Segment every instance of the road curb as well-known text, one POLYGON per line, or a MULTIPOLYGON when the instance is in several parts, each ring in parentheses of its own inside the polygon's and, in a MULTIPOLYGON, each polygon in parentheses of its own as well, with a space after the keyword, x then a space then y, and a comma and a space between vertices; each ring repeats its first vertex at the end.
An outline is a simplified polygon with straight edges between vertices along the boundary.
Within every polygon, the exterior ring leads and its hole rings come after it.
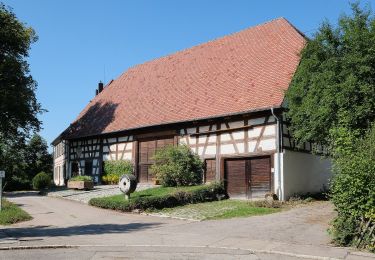
POLYGON ((4 247, 0 247, 0 251, 13 250, 22 250, 39 249, 52 249, 69 248, 77 248, 80 246, 70 245, 36 245, 34 246, 14 246, 4 247))
MULTIPOLYGON (((112 245, 109 247, 115 247, 120 246, 124 248, 128 247, 132 247, 134 248, 138 247, 157 248, 167 248, 171 247, 176 248, 190 248, 213 249, 234 250, 238 250, 247 251, 251 254, 255 254, 257 253, 279 255, 286 256, 295 257, 303 259, 328 260, 339 260, 344 258, 337 258, 321 256, 293 253, 281 251, 271 250, 264 250, 243 248, 227 247, 203 246, 181 246, 159 245, 112 245)), ((18 246, 0 247, 0 251, 7 250, 22 250, 43 249, 56 249, 73 248, 94 247, 92 248, 108 247, 108 245, 35 245, 33 246, 18 246)), ((350 254, 350 252, 347 253, 350 254)))

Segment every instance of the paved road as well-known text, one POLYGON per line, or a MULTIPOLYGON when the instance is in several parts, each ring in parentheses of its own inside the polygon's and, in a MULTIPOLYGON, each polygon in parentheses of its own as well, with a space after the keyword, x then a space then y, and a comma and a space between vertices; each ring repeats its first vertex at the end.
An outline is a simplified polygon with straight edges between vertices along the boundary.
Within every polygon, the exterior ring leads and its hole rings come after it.
POLYGON ((132 214, 128 214, 95 208, 78 202, 55 198, 37 196, 33 194, 24 194, 9 199, 20 205, 33 216, 33 220, 0 229, 0 243, 0 247, 18 247, 23 246, 34 247, 46 247, 46 249, 0 251, 0 259, 53 259, 86 259, 229 259, 326 259, 330 257, 338 259, 359 259, 364 256, 355 255, 347 249, 329 246, 329 238, 326 231, 328 222, 334 215, 332 205, 327 202, 320 202, 271 215, 225 220, 196 222, 132 214), (53 249, 48 248, 52 245, 70 247, 53 249))

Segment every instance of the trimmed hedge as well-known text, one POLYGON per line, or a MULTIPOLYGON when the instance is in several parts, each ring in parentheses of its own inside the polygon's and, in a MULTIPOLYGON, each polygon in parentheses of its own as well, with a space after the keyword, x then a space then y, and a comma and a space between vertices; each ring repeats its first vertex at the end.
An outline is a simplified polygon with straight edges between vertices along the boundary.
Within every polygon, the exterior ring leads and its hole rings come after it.
POLYGON ((191 191, 178 191, 170 194, 158 196, 142 197, 137 197, 128 201, 125 200, 121 201, 115 200, 111 200, 107 198, 94 198, 89 201, 89 205, 109 209, 129 212, 135 210, 140 210, 169 208, 183 205, 204 202, 215 201, 220 200, 227 197, 224 187, 223 183, 213 183, 208 185, 204 185, 198 188, 191 191))

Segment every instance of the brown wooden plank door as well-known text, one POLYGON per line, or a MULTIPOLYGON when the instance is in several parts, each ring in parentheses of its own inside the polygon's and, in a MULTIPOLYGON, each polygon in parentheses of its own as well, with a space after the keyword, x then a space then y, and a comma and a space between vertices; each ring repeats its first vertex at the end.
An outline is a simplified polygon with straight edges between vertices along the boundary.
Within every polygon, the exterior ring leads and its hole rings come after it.
POLYGON ((173 145, 174 141, 174 137, 170 137, 166 138, 160 138, 156 139, 140 140, 138 144, 138 181, 142 183, 149 183, 153 181, 153 174, 150 167, 154 164, 153 156, 155 155, 156 150, 164 147, 168 145, 173 145))
POLYGON ((205 183, 209 183, 215 181, 216 179, 216 160, 214 159, 206 159, 205 162, 205 168, 204 181, 205 183))
POLYGON ((238 159, 225 159, 225 179, 226 189, 229 196, 233 198, 265 198, 265 194, 271 191, 271 161, 269 156, 265 157, 248 158, 238 159))
POLYGON ((247 198, 248 192, 248 183, 246 171, 247 165, 247 160, 243 159, 226 159, 225 162, 225 184, 228 195, 232 198, 247 198))
POLYGON ((250 191, 249 198, 265 198, 265 194, 271 191, 271 161, 270 157, 262 157, 258 158, 253 158, 249 159, 250 169, 249 183, 250 187, 250 191))

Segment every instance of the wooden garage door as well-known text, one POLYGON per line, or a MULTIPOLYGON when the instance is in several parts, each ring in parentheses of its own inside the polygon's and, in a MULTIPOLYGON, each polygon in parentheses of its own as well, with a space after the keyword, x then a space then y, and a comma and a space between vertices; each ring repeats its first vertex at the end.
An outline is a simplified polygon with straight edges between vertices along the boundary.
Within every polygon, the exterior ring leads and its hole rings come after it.
POLYGON ((233 159, 227 159, 225 162, 225 180, 227 192, 230 197, 247 198, 264 198, 265 194, 271 191, 271 176, 270 157, 261 157, 259 158, 233 159))
POLYGON ((139 182, 152 182, 153 178, 153 173, 152 175, 151 167, 154 163, 153 158, 157 149, 159 149, 168 145, 173 145, 174 143, 174 139, 173 137, 169 137, 167 138, 161 138, 149 140, 140 141, 139 144, 139 150, 138 148, 139 156, 138 178, 139 182))

